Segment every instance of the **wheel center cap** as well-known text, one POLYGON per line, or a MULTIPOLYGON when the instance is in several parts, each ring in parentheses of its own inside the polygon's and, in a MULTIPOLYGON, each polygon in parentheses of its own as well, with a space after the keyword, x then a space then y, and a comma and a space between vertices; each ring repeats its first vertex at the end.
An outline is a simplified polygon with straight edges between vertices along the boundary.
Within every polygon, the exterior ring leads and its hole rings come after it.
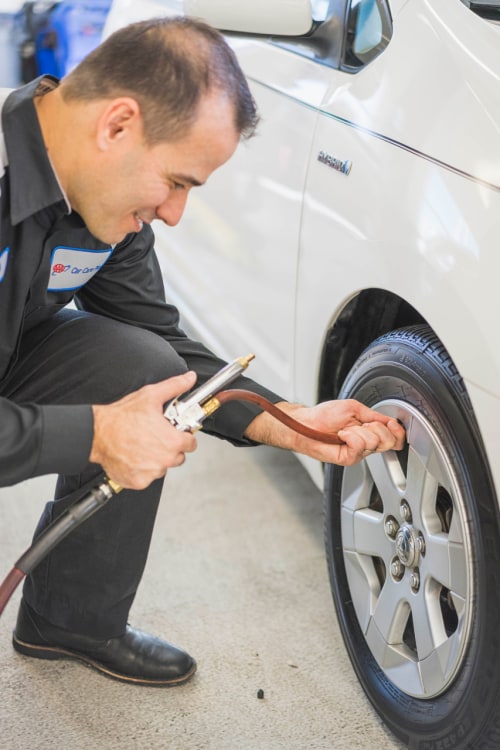
POLYGON ((401 563, 406 566, 413 566, 416 564, 419 554, 419 547, 417 543, 417 536, 413 527, 409 524, 404 524, 400 526, 395 539, 396 553, 401 563))

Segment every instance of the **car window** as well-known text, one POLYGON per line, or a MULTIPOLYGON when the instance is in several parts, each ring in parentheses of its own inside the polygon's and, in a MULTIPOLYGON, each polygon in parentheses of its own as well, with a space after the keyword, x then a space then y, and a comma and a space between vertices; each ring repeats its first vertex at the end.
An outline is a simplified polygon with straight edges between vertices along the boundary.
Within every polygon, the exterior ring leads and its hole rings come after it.
POLYGON ((357 70, 371 61, 380 54, 387 45, 391 35, 392 27, 390 14, 387 4, 382 0, 351 0, 347 19, 344 61, 344 67, 349 70, 357 70))
POLYGON ((355 30, 353 42, 353 50, 356 55, 365 54, 381 43, 383 32, 381 15, 374 0, 359 1, 355 4, 357 9, 355 24, 355 30))
POLYGON ((491 20, 500 22, 500 0, 461 0, 471 10, 487 20, 491 20))

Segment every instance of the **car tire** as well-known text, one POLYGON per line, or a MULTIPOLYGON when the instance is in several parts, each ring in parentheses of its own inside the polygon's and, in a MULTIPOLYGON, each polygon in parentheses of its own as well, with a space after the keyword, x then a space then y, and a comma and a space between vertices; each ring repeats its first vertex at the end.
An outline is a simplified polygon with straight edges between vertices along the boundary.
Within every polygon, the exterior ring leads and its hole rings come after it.
POLYGON ((464 384, 446 349, 426 325, 395 330, 372 343, 358 359, 344 383, 339 398, 354 398, 402 421, 407 431, 407 443, 403 451, 374 454, 353 467, 326 466, 325 476, 325 540, 331 587, 340 627, 353 667, 371 703, 391 730, 413 750, 487 750, 500 747, 500 543, 498 506, 482 441, 464 384))

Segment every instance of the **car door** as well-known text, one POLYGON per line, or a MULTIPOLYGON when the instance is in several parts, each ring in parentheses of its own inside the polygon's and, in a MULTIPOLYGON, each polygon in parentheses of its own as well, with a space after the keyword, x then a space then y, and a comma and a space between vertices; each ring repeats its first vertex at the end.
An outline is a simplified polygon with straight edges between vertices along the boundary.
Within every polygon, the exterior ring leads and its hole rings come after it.
POLYGON ((168 296, 180 306, 183 323, 224 356, 229 358, 251 351, 258 352, 258 359, 252 366, 252 373, 285 396, 292 391, 295 298, 303 193, 318 108, 328 87, 330 70, 269 40, 247 37, 229 37, 249 81, 261 115, 261 122, 256 136, 239 146, 234 157, 211 177, 207 185, 191 192, 184 217, 177 229, 155 226, 158 250, 168 296))

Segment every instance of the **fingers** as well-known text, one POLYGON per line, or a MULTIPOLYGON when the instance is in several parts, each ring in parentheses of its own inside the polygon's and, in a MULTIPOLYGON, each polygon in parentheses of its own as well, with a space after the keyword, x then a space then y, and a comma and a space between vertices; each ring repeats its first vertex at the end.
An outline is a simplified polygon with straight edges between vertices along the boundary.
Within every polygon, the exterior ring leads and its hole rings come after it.
POLYGON ((389 419, 386 425, 380 421, 367 422, 361 425, 352 426, 343 430, 339 431, 339 436, 346 443, 350 450, 355 452, 363 458, 376 452, 384 452, 388 450, 399 450, 403 447, 405 438, 405 432, 403 427, 394 419, 389 419))
POLYGON ((152 482, 165 476, 169 469, 181 466, 186 460, 186 454, 193 452, 197 449, 197 442, 195 436, 190 433, 177 431, 170 426, 172 433, 164 439, 147 439, 136 445, 136 449, 133 454, 121 451, 116 443, 116 450, 111 452, 102 464, 108 477, 127 489, 141 490, 149 486, 152 482))
POLYGON ((162 404, 181 395, 192 388, 196 382, 197 376, 194 371, 189 371, 180 375, 172 377, 149 386, 146 386, 162 404))
POLYGON ((404 446, 405 440, 405 430, 398 420, 382 413, 374 410, 359 402, 353 399, 345 400, 345 404, 349 406, 352 410, 353 414, 358 421, 364 426, 369 425, 373 425, 377 423, 384 425, 394 437, 396 441, 394 446, 390 446, 396 450, 400 450, 404 446))
POLYGON ((404 426, 396 419, 392 418, 386 425, 394 437, 396 441, 394 448, 396 450, 401 450, 404 446, 406 442, 406 432, 404 426))

